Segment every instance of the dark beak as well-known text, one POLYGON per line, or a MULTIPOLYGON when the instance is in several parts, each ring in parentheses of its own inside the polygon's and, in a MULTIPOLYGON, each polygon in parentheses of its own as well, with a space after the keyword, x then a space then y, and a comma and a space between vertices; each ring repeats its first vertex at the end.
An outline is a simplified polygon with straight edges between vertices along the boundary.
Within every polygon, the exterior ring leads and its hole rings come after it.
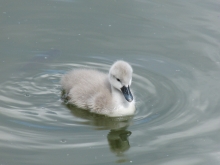
POLYGON ((123 86, 121 89, 122 92, 126 100, 129 102, 133 101, 133 97, 131 92, 129 86, 127 87, 123 86))

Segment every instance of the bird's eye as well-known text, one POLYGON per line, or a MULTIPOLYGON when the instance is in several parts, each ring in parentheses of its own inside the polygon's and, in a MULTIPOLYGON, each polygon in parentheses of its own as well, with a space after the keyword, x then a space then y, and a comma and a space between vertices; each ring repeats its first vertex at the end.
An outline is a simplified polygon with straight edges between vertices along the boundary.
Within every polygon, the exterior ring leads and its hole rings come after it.
POLYGON ((119 81, 120 83, 120 79, 116 78, 118 82, 119 81))

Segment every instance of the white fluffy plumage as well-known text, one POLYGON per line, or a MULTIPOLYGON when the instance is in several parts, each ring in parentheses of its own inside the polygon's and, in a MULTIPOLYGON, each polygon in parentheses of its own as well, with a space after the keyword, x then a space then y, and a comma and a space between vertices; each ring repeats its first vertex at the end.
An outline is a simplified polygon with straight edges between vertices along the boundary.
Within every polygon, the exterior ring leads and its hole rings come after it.
POLYGON ((80 108, 89 110, 94 113, 101 114, 113 117, 132 115, 135 111, 135 102, 132 94, 130 90, 130 86, 132 81, 132 73, 133 71, 131 66, 127 62, 123 61, 116 61, 111 67, 108 74, 95 70, 83 69, 79 69, 73 70, 64 75, 61 79, 61 85, 64 91, 67 100, 69 101, 67 102, 75 105, 80 108))

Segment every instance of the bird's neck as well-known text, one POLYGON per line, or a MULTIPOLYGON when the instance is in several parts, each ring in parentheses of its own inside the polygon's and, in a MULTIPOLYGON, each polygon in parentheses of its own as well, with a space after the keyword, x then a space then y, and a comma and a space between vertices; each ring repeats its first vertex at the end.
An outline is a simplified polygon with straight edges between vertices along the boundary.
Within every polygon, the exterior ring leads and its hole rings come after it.
POLYGON ((129 102, 125 100, 124 96, 121 91, 120 91, 114 87, 112 85, 111 87, 112 93, 112 97, 114 100, 113 101, 119 105, 121 106, 122 105, 125 107, 129 105, 129 102))
POLYGON ((128 102, 124 97, 124 96, 121 91, 120 91, 117 89, 113 87, 112 88, 112 99, 114 100, 112 100, 114 108, 113 106, 113 116, 122 116, 133 115, 135 110, 135 104, 134 99, 132 102, 128 102))

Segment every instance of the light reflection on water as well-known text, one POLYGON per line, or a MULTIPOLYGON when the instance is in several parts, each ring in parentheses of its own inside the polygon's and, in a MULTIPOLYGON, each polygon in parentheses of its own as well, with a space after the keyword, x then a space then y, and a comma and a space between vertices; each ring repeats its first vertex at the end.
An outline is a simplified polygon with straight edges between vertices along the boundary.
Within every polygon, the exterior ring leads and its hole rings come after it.
MULTIPOLYGON (((181 65, 174 65, 170 62, 148 58, 146 62, 152 65, 146 67, 139 63, 132 62, 134 73, 132 88, 136 97, 136 105, 137 111, 133 117, 123 118, 110 118, 103 116, 90 113, 87 111, 79 109, 71 105, 64 104, 60 98, 61 92, 59 82, 61 75, 71 68, 79 68, 84 67, 100 69, 107 72, 110 62, 100 64, 96 62, 85 62, 77 64, 55 64, 50 66, 51 68, 35 75, 29 75, 26 73, 22 76, 15 77, 5 83, 1 88, 1 104, 2 106, 1 113, 4 117, 4 121, 17 129, 9 129, 3 126, 1 127, 1 131, 4 136, 0 137, 2 146, 12 148, 21 148, 24 146, 28 146, 32 148, 51 149, 83 148, 109 145, 109 149, 119 157, 118 162, 129 161, 124 156, 123 152, 128 152, 130 148, 129 136, 132 140, 133 146, 136 142, 138 146, 148 146, 147 149, 141 147, 135 152, 140 153, 146 151, 154 151, 158 149, 153 146, 169 144, 180 139, 190 139, 194 136, 206 134, 218 130, 219 118, 204 118, 202 114, 211 106, 210 102, 216 100, 203 100, 201 88, 194 79, 204 78, 202 76, 198 76, 199 72, 195 70, 191 72, 181 65), (108 130, 103 136, 101 141, 91 141, 94 137, 94 132, 90 128, 97 130, 108 130), (75 135, 70 144, 65 132, 77 133, 77 137, 86 139, 86 143, 79 141, 74 143, 75 135), (156 134, 157 139, 143 140, 143 136, 149 136, 149 134, 156 134), (54 142, 52 139, 61 134, 65 135, 62 139, 58 139, 54 142), (20 143, 20 145, 9 145, 4 141, 9 141, 12 143, 20 143), (141 140, 136 139, 136 136, 142 136, 141 140), (160 64, 160 70, 157 69, 160 64), (58 144, 59 141, 64 144, 58 144), (165 74, 161 73, 166 70, 165 74), (139 135, 140 128, 142 130, 139 135)), ((194 145, 198 145, 201 142, 194 142, 194 145)), ((211 146, 214 142, 209 140, 211 146)))

